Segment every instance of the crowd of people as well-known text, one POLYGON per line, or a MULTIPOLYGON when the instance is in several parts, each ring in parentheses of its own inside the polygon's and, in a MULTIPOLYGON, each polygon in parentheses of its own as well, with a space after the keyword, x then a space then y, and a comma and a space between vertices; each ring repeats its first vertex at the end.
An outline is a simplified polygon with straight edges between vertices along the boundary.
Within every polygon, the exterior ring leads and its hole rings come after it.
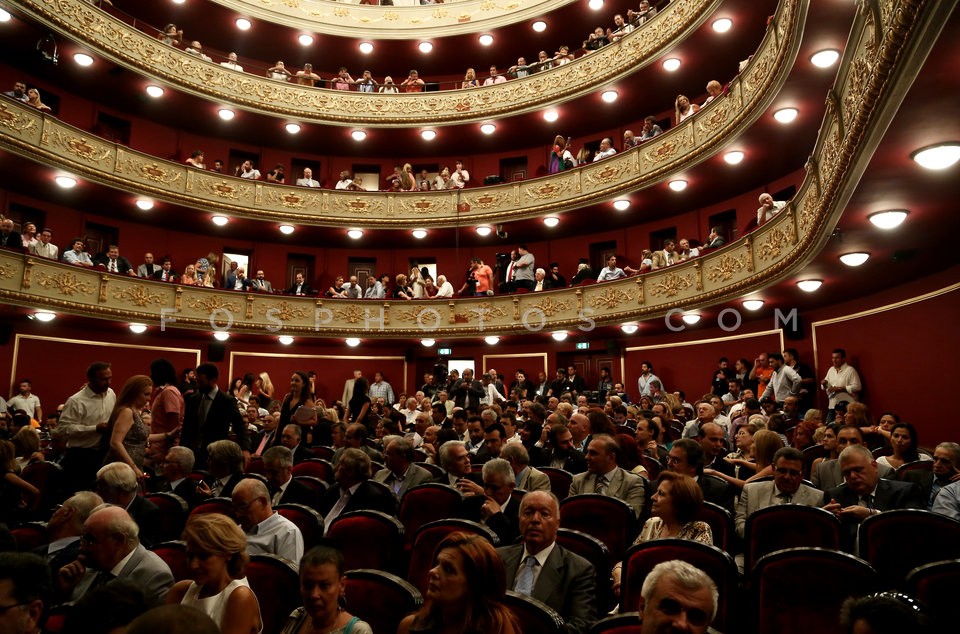
MULTIPOLYGON (((494 369, 449 371, 439 364, 411 394, 395 389, 382 372, 355 370, 339 394, 318 394, 315 371, 294 371, 284 394, 266 372, 247 374, 220 388, 218 366, 208 363, 178 372, 168 360, 156 359, 114 393, 110 363, 91 363, 84 387, 58 407, 43 408, 28 379, 20 380, 18 393, 0 404, 1 457, 5 463, 0 519, 10 525, 44 515, 50 542, 35 560, 54 581, 47 601, 86 604, 119 579, 137 584, 142 608, 162 602, 199 608, 226 632, 259 632, 263 609, 243 575, 250 554, 272 553, 299 564, 304 606, 292 615, 285 633, 306 632, 311 627, 363 629, 364 624, 336 606, 342 582, 342 558, 335 550, 311 548, 296 525, 275 512, 275 506, 293 501, 313 506, 322 516, 325 533, 342 513, 366 509, 396 515, 403 495, 421 482, 448 485, 465 495, 467 516, 497 534, 503 546, 496 550, 478 535, 452 534, 436 549, 423 609, 401 622, 399 632, 458 630, 462 623, 481 623, 497 632, 520 632, 515 616, 504 604, 506 588, 539 599, 562 615, 568 632, 585 633, 610 606, 601 597, 620 597, 622 563, 611 568, 612 588, 599 587, 592 564, 556 543, 561 511, 545 469, 563 469, 572 475, 569 495, 593 493, 622 499, 639 520, 634 543, 675 537, 733 549, 732 540, 719 543, 699 513, 705 501, 728 509, 740 538, 751 514, 783 502, 824 508, 842 522, 841 548, 855 553, 856 528, 866 518, 895 509, 918 507, 960 519, 960 445, 952 441, 924 449, 916 427, 888 411, 875 419, 859 397, 862 382, 841 348, 833 351, 831 366, 819 381, 794 349, 759 354, 753 361, 720 359, 703 396, 690 404, 682 390, 668 391, 648 360, 641 364, 635 391, 603 367, 594 386, 573 367, 558 368, 554 378, 518 369, 509 377, 494 369), (139 494, 149 491, 173 491, 192 508, 209 497, 230 497, 234 518, 213 514, 191 516, 182 535, 191 561, 190 578, 176 583, 166 563, 148 549, 159 540, 158 508, 139 494), (59 462, 65 472, 65 499, 52 515, 32 503, 41 492, 19 475, 37 461, 59 462), (323 449, 335 468, 331 488, 318 497, 292 477, 291 470, 323 449), (530 567, 566 569, 562 578, 539 584, 530 567), (895 471, 918 462, 929 462, 930 469, 895 471), (822 458, 811 464, 805 452, 815 447, 822 458), (263 478, 245 474, 259 460, 263 478)), ((687 620, 706 632, 718 605, 695 592, 684 594, 687 620)), ((652 573, 643 586, 643 632, 657 616, 647 604, 659 577, 652 573)), ((687 564, 673 562, 662 571, 669 576, 687 564)))

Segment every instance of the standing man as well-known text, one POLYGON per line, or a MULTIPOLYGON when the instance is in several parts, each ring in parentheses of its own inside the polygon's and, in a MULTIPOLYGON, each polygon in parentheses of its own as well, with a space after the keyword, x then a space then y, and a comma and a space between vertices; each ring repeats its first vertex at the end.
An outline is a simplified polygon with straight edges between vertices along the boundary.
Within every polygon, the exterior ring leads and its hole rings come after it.
POLYGON ((463 163, 458 159, 455 164, 456 169, 451 175, 447 183, 447 189, 454 189, 452 188, 460 189, 464 188, 469 181, 470 177, 469 172, 463 168, 463 163))
POLYGON ((67 450, 63 462, 65 483, 69 494, 84 489, 93 489, 96 473, 101 464, 100 447, 102 432, 106 430, 108 421, 116 402, 116 395, 110 387, 112 373, 110 364, 105 362, 95 362, 88 367, 86 375, 88 381, 86 386, 67 400, 61 413, 57 430, 59 434, 66 437, 67 450))
POLYGON ((643 361, 640 368, 641 372, 638 381, 638 386, 639 396, 651 396, 650 385, 651 381, 655 380, 659 381, 662 389, 663 384, 659 377, 653 373, 653 364, 649 361, 643 361))
POLYGON ((765 390, 761 394, 761 398, 770 397, 781 407, 788 396, 796 396, 799 391, 802 379, 796 371, 785 363, 783 355, 774 351, 768 354, 769 363, 773 372, 765 390))
POLYGON ((207 464, 207 446, 212 442, 229 438, 233 434, 244 455, 244 465, 249 461, 249 441, 235 398, 220 390, 217 384, 219 373, 218 368, 209 362, 196 367, 197 392, 191 396, 185 407, 185 413, 182 430, 181 444, 194 450, 198 465, 203 469, 207 464))
POLYGON ((356 369, 353 372, 353 377, 345 381, 341 403, 346 407, 352 399, 355 381, 363 376, 362 370, 356 369))
POLYGON ((18 410, 22 410, 32 419, 39 421, 44 421, 43 417, 41 405, 39 398, 31 392, 32 388, 32 382, 28 379, 22 379, 19 384, 20 393, 7 401, 7 406, 9 411, 18 410))
POLYGON ((535 288, 535 271, 536 271, 534 254, 530 253, 526 245, 521 245, 517 247, 518 258, 512 265, 512 276, 513 290, 521 287, 531 291, 535 288))
POLYGON ((374 380, 370 385, 368 394, 371 400, 378 398, 384 398, 387 405, 392 407, 396 400, 394 391, 389 383, 385 381, 381 372, 375 372, 374 376, 374 380))
POLYGON ((44 228, 40 234, 39 240, 31 244, 29 248, 30 253, 37 256, 52 260, 57 260, 59 255, 58 247, 52 243, 52 230, 48 228, 44 228))
POLYGON ((475 412, 479 406, 481 399, 485 396, 485 391, 481 382, 474 379, 474 374, 472 369, 468 368, 463 371, 463 377, 455 382, 451 392, 453 394, 455 406, 465 410, 475 412))
POLYGON ((825 390, 829 398, 828 411, 833 411, 837 404, 841 402, 854 402, 858 400, 858 395, 861 389, 860 377, 855 369, 846 363, 845 350, 841 348, 833 349, 831 357, 832 364, 820 386, 825 390))

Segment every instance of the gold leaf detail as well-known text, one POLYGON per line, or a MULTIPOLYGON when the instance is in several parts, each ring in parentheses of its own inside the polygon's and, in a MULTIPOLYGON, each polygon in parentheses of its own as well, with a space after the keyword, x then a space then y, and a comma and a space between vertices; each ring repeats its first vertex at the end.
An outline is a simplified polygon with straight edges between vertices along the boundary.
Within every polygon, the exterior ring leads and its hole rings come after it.
POLYGON ((17 132, 21 132, 25 130, 30 130, 36 127, 36 120, 27 116, 23 113, 15 110, 10 110, 6 104, 0 103, 0 126, 17 132))
POLYGON ((601 294, 591 296, 589 300, 590 306, 595 309, 599 309, 603 307, 610 309, 616 308, 622 303, 631 301, 632 297, 629 293, 619 289, 607 288, 601 294))
POLYGON ((786 246, 794 242, 795 236, 793 226, 788 224, 786 229, 777 228, 770 231, 763 243, 760 244, 757 251, 759 257, 763 260, 779 257, 786 246))
POLYGON ((56 142, 59 146, 76 155, 87 160, 97 163, 110 156, 110 149, 99 149, 92 145, 85 139, 81 137, 70 137, 64 134, 60 130, 56 130, 54 137, 56 142))
POLYGON ((400 321, 413 324, 418 324, 424 327, 432 327, 439 326, 442 320, 439 309, 431 307, 425 307, 422 305, 418 305, 409 309, 402 309, 391 313, 391 316, 400 321))
POLYGON ((87 282, 80 280, 74 273, 59 273, 51 275, 42 271, 37 271, 37 283, 44 288, 56 288, 62 295, 72 296, 78 293, 88 295, 92 293, 94 289, 93 285, 87 282))
POLYGON ((267 316, 276 317, 282 321, 285 322, 295 318, 302 319, 309 315, 308 311, 298 306, 292 304, 284 300, 277 304, 265 305, 260 306, 259 313, 263 316, 267 316))
POLYGON ((10 266, 6 264, 0 264, 0 279, 10 279, 13 277, 16 270, 13 266, 10 266))
POLYGON ((131 286, 118 290, 113 293, 113 298, 119 300, 126 300, 130 301, 137 306, 142 307, 152 304, 162 304, 163 300, 161 296, 148 290, 144 285, 140 284, 131 286))
POLYGON ((462 313, 455 313, 455 321, 459 323, 470 323, 476 317, 480 322, 484 322, 493 317, 506 317, 507 313, 503 308, 497 305, 492 305, 488 302, 482 302, 479 306, 471 307, 462 313))
POLYGON ((693 286, 693 276, 689 274, 681 276, 675 273, 669 273, 660 281, 652 285, 649 294, 655 297, 663 294, 667 297, 672 297, 684 290, 693 286))
POLYGON ((592 183, 602 183, 604 184, 612 181, 619 177, 621 173, 620 169, 612 166, 608 166, 598 172, 588 174, 587 180, 592 183))
POLYGON ((352 305, 343 309, 335 309, 333 312, 336 319, 352 324, 356 324, 365 319, 367 313, 364 309, 358 306, 352 305))
POLYGON ((711 263, 709 267, 708 279, 712 281, 726 281, 732 278, 734 274, 738 273, 748 266, 748 258, 746 254, 742 254, 736 257, 726 254, 721 257, 719 261, 711 263))
POLYGON ((233 313, 240 313, 240 308, 236 303, 229 301, 218 295, 212 295, 201 299, 193 297, 187 299, 187 305, 194 310, 201 310, 209 314, 224 310, 233 313))
POLYGON ((526 189, 527 196, 540 200, 556 198, 570 189, 570 182, 566 181, 559 184, 548 182, 538 186, 531 186, 526 189))

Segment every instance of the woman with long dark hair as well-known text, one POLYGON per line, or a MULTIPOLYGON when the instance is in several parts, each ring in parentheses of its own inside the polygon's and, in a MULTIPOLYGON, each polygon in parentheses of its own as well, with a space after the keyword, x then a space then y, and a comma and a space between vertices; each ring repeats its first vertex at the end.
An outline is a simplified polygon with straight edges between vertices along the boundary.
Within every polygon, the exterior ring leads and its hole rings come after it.
POLYGON ((894 425, 891 431, 891 439, 890 443, 893 451, 891 455, 882 456, 877 459, 878 465, 885 465, 895 470, 907 463, 918 461, 932 461, 931 456, 918 452, 918 438, 916 429, 911 423, 901 422, 894 425))
MULTIPOLYGON (((280 444, 281 435, 285 426, 290 423, 295 423, 304 428, 310 428, 318 422, 308 374, 298 370, 293 373, 290 380, 290 390, 284 397, 281 403, 278 431, 274 439, 274 445, 280 444)), ((302 435, 305 439, 308 429, 302 429, 302 435)))
POLYGON ((363 423, 369 410, 371 405, 371 401, 368 395, 369 385, 367 379, 363 377, 358 377, 354 384, 353 394, 347 406, 346 417, 344 422, 350 423, 351 422, 363 423))

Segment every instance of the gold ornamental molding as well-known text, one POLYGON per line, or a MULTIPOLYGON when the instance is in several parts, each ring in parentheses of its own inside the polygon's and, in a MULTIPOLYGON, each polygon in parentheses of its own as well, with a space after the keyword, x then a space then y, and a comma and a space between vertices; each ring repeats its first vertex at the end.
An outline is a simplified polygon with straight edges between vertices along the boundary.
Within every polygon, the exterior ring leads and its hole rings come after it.
POLYGON ((506 184, 445 191, 410 193, 363 192, 311 189, 236 178, 195 169, 180 163, 163 160, 99 138, 26 106, 12 102, 0 104, 0 147, 59 169, 67 169, 96 182, 140 195, 215 213, 268 221, 320 226, 377 228, 456 227, 480 224, 499 224, 582 208, 651 186, 716 154, 761 116, 786 81, 801 41, 808 0, 782 0, 760 45, 745 71, 731 83, 727 94, 714 100, 696 116, 639 147, 604 160, 548 176, 506 184), (5 121, 17 122, 15 127, 4 126, 5 121))
POLYGON ((901 0, 889 11, 868 0, 860 2, 833 89, 838 103, 852 106, 827 109, 803 182, 793 200, 770 221, 730 245, 676 265, 631 278, 561 290, 488 297, 409 302, 285 297, 192 287, 122 277, 0 250, 0 299, 14 305, 120 321, 138 321, 155 327, 206 330, 231 329, 237 332, 317 337, 406 338, 525 334, 560 330, 589 332, 597 326, 658 318, 677 310, 690 310, 734 300, 801 272, 822 249, 843 212, 873 154, 958 0, 901 0), (105 288, 111 284, 118 289, 113 300, 105 288), (852 90, 860 97, 847 101, 852 90))
POLYGON ((91 48, 91 53, 107 58, 146 77, 194 95, 245 110, 329 125, 397 127, 475 123, 499 116, 523 114, 594 92, 604 85, 637 72, 694 32, 721 4, 723 0, 674 0, 653 18, 617 42, 567 64, 523 78, 488 87, 408 94, 365 93, 300 86, 229 69, 171 47, 98 9, 85 0, 10 0, 10 4, 45 26, 91 48))
POLYGON ((328 0, 209 0, 215 3, 234 10, 242 15, 307 31, 356 38, 387 39, 403 39, 421 37, 428 28, 430 38, 477 33, 482 29, 493 29, 523 21, 539 18, 578 0, 447 0, 442 4, 420 5, 419 0, 394 0, 394 6, 359 5, 357 0, 332 1, 328 0))

